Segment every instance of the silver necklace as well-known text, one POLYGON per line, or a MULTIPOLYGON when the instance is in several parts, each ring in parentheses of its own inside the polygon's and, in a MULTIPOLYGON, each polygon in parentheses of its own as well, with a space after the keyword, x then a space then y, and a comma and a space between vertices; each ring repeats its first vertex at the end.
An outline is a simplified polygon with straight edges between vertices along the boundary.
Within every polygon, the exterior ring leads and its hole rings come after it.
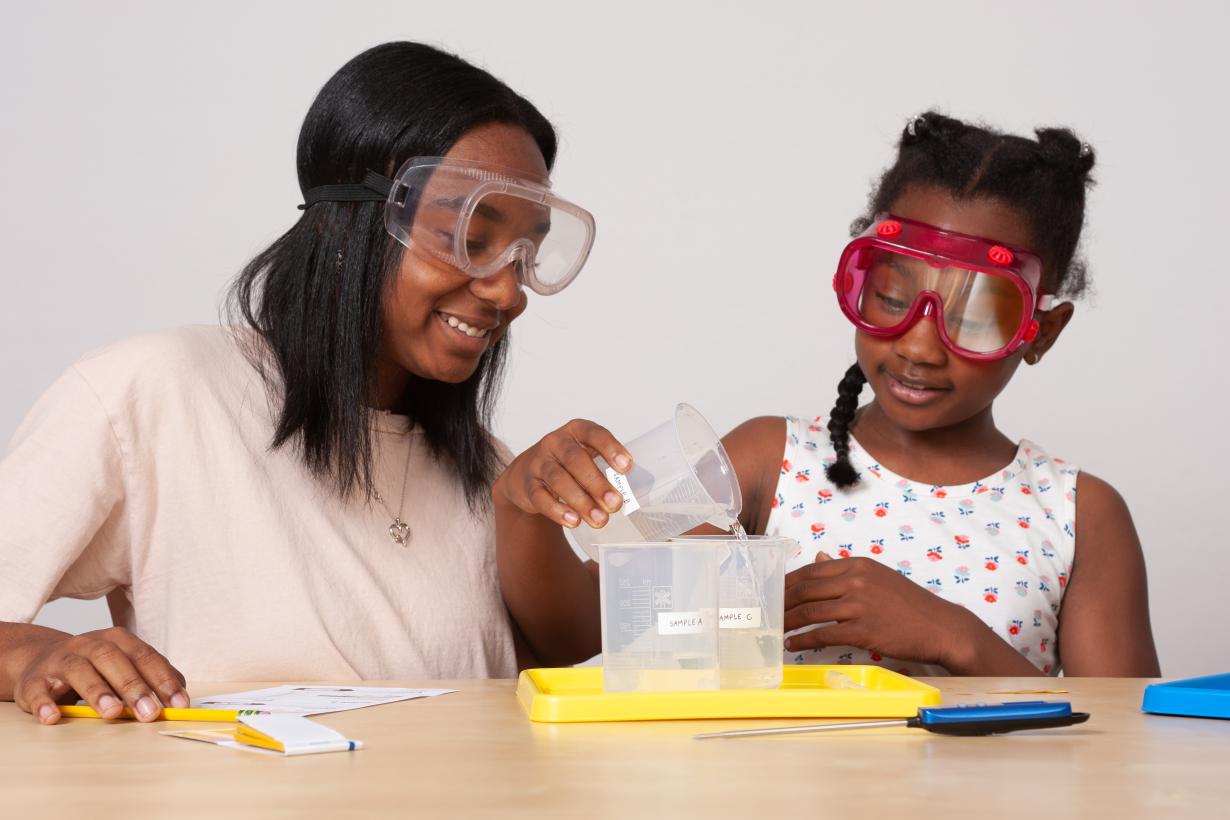
MULTIPOLYGON (((409 466, 414 439, 408 438, 407 451, 398 510, 395 514, 388 506, 380 492, 374 489, 374 497, 385 509, 388 514, 393 518, 393 522, 389 525, 387 532, 394 542, 403 547, 407 546, 410 536, 409 526, 400 518, 403 513, 409 466)), ((409 437, 413 435, 407 432, 409 437)))

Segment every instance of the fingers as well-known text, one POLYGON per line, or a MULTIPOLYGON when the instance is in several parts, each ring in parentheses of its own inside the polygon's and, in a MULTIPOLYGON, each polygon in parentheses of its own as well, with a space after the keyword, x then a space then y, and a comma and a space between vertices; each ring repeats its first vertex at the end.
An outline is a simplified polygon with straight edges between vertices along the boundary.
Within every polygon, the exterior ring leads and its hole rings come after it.
POLYGON ((184 707, 190 706, 183 676, 157 651, 124 629, 114 628, 71 638, 59 644, 37 661, 19 684, 16 700, 42 722, 48 724, 58 722, 60 717, 56 702, 72 692, 90 705, 101 717, 112 719, 120 717, 126 704, 137 719, 146 722, 158 719, 164 703, 184 707))
POLYGON ((578 419, 570 422, 564 427, 569 430, 578 443, 592 451, 592 454, 600 456, 621 473, 626 473, 632 466, 632 457, 626 448, 604 427, 588 420, 578 419))
POLYGON ((92 663, 85 655, 67 651, 59 666, 64 681, 103 718, 119 718, 123 709, 123 703, 92 663))
POLYGON ((847 620, 855 615, 854 606, 850 601, 838 600, 810 600, 786 609, 784 620, 784 630, 789 631, 803 628, 817 624, 847 620))
POLYGON ((541 477, 550 493, 588 522, 592 527, 600 528, 607 523, 608 515, 603 508, 602 503, 598 501, 579 484, 571 472, 563 465, 558 462, 553 462, 542 466, 541 477))
MULTIPOLYGON (((565 440, 558 445, 553 454, 558 462, 568 473, 570 477, 589 497, 588 508, 577 508, 579 513, 597 509, 607 515, 616 511, 622 506, 623 499, 593 460, 589 449, 574 440, 565 440)), ((552 489, 557 489, 554 482, 548 479, 552 489)))
POLYGON ((841 623, 836 623, 830 625, 822 626, 804 633, 788 637, 785 642, 785 646, 788 651, 800 651, 828 646, 860 646, 857 629, 847 624, 841 623))
POLYGON ((841 578, 831 578, 811 579, 799 581, 793 584, 787 584, 785 591, 784 606, 787 611, 807 603, 839 599, 844 595, 846 590, 841 578))
POLYGON ((162 704, 178 708, 186 708, 190 706, 190 698, 186 690, 186 681, 183 675, 159 652, 126 630, 116 629, 107 631, 114 643, 122 649, 143 680, 156 694, 162 704))
POLYGON ((848 572, 851 566, 849 562, 856 559, 844 559, 840 560, 823 560, 808 564, 786 574, 785 583, 787 590, 793 585, 797 585, 808 581, 837 578, 848 572))
POLYGON ((545 484, 540 483, 530 491, 530 501, 535 511, 560 525, 571 529, 579 526, 581 519, 575 511, 556 496, 545 484))
POLYGON ((53 691, 52 681, 42 676, 32 676, 19 684, 14 699, 18 706, 32 715, 42 724, 51 725, 60 721, 60 714, 56 704, 56 697, 53 691))
POLYGON ((599 456, 621 473, 632 467, 631 455, 606 429, 590 421, 577 419, 569 422, 543 439, 512 462, 497 482, 493 492, 524 512, 540 514, 565 527, 574 528, 584 521, 594 528, 601 528, 608 522, 610 514, 622 508, 623 498, 596 463, 594 458, 599 456))

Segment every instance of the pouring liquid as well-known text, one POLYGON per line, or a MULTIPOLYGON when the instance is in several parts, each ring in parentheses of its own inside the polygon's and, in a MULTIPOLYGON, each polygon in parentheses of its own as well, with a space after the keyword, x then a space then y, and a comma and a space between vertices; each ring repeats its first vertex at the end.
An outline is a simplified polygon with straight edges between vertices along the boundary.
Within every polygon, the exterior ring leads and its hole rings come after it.
POLYGON ((750 581, 749 585, 759 610, 755 625, 745 627, 730 625, 719 631, 720 669, 720 685, 722 689, 752 689, 775 688, 781 685, 781 662, 783 654, 783 637, 780 631, 766 628, 765 624, 768 612, 768 601, 752 560, 753 546, 740 522, 732 518, 728 525, 736 540, 730 544, 731 554, 726 560, 734 562, 735 582, 737 586, 750 581))

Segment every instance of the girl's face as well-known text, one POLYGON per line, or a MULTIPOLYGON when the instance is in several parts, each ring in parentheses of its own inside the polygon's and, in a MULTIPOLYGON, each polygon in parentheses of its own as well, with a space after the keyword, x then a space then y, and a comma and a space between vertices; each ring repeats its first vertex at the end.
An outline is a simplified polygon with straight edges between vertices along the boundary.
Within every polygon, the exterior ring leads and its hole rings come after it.
MULTIPOLYGON (((890 420, 903 429, 915 432, 959 425, 985 411, 1004 388, 1027 353, 1036 358, 1053 343, 1072 314, 1072 305, 1061 305, 1048 312, 1037 314, 1041 328, 1035 340, 1006 358, 991 362, 967 360, 952 353, 941 341, 933 317, 923 316, 904 334, 895 338, 878 338, 858 331, 856 335, 857 360, 876 396, 876 402, 890 420)), ((990 239, 1011 246, 1031 248, 1034 243, 1023 213, 994 199, 957 200, 941 189, 929 187, 909 188, 889 209, 893 214, 957 232, 990 239)))
MULTIPOLYGON (((420 254, 403 252, 400 267, 385 294, 383 310, 383 344, 379 371, 380 407, 386 407, 400 395, 409 374, 437 381, 459 384, 473 375, 484 352, 507 332, 508 325, 526 309, 527 299, 512 264, 488 277, 476 280, 445 263, 420 254)), ((547 177, 548 171, 541 152, 528 132, 514 125, 495 123, 477 126, 464 134, 446 155, 450 158, 483 162, 502 166, 534 179, 547 177)))

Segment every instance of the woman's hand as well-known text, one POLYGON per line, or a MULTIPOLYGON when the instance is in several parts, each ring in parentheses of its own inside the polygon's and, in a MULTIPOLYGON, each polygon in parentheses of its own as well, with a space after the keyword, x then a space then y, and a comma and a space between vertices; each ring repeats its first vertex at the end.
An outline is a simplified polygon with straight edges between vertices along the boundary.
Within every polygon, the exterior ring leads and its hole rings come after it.
POLYGON ((611 514, 622 506, 622 497, 594 462, 594 457, 601 457, 622 474, 632 467, 631 455, 606 428, 586 420, 573 420, 551 433, 512 461, 493 487, 493 495, 497 501, 503 500, 524 512, 538 514, 568 528, 577 528, 583 519, 595 528, 604 527, 611 514))
POLYGON ((785 630, 790 631, 822 623, 835 622, 786 639, 786 649, 795 651, 832 645, 852 646, 904 660, 942 665, 948 668, 959 665, 958 654, 981 638, 981 632, 994 636, 985 625, 965 609, 943 599, 890 568, 871 559, 860 557, 836 559, 820 552, 816 561, 785 576, 785 630))
POLYGON ((163 705, 185 708, 190 705, 185 678, 166 658, 126 629, 115 627, 52 640, 41 635, 24 646, 8 642, 8 655, 22 665, 14 671, 13 698, 17 705, 45 724, 55 724, 60 718, 56 703, 83 699, 103 717, 117 718, 126 704, 141 722, 156 720, 163 705))

